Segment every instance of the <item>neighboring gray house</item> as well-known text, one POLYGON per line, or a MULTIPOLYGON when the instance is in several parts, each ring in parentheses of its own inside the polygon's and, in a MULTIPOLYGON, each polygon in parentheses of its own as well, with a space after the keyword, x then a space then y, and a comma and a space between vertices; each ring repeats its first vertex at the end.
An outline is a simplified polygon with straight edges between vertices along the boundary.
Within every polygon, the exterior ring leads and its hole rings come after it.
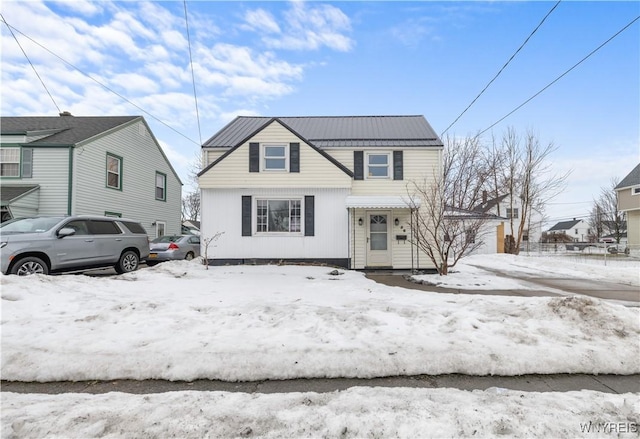
POLYGON ((640 163, 615 187, 618 199, 618 209, 626 213, 627 221, 627 236, 628 240, 627 244, 632 254, 640 255, 640 163))
POLYGON ((181 232, 181 182, 142 116, 76 117, 63 113, 58 117, 0 117, 0 190, 2 221, 12 218, 36 215, 62 215, 89 214, 125 217, 140 221, 150 236, 181 232))

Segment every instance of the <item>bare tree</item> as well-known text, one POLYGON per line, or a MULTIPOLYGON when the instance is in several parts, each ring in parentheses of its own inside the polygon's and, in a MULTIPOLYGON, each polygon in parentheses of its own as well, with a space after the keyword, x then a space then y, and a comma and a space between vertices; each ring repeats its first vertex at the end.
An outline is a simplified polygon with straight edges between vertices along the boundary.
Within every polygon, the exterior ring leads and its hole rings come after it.
POLYGON ((189 220, 193 221, 199 219, 201 206, 200 205, 200 193, 197 189, 196 191, 189 193, 183 197, 182 202, 182 216, 183 220, 189 220))
POLYGON ((625 229, 626 217, 625 212, 618 210, 618 194, 615 188, 618 184, 620 180, 613 178, 609 187, 602 187, 600 195, 594 202, 589 220, 590 225, 597 241, 606 234, 611 234, 619 245, 623 233, 625 229))
POLYGON ((442 173, 434 172, 434 177, 420 182, 411 182, 408 187, 409 198, 413 201, 412 241, 414 245, 424 252, 438 270, 439 274, 444 275, 465 255, 484 245, 482 226, 486 223, 488 216, 472 212, 472 208, 478 204, 482 197, 482 188, 487 176, 487 169, 484 165, 483 150, 478 137, 459 139, 448 137, 445 142, 446 146, 443 154, 442 173), (416 205, 419 198, 420 206, 416 205))
POLYGON ((509 128, 503 136, 500 151, 505 159, 503 170, 504 191, 508 195, 506 200, 511 208, 517 204, 515 200, 519 199, 521 208, 517 216, 513 210, 507 212, 512 239, 511 245, 505 245, 505 250, 509 253, 518 254, 526 227, 533 210, 542 209, 545 203, 559 194, 565 188, 568 173, 561 175, 551 173, 550 155, 558 149, 552 142, 542 146, 537 135, 529 130, 524 137, 519 136, 513 128, 509 128))
MULTIPOLYGON (((202 245, 204 249, 203 259, 203 263, 208 271, 209 267, 209 250, 210 246, 222 236, 226 232, 216 232, 213 236, 209 237, 205 237, 201 239, 202 245)), ((212 247, 216 247, 215 245, 212 247)))

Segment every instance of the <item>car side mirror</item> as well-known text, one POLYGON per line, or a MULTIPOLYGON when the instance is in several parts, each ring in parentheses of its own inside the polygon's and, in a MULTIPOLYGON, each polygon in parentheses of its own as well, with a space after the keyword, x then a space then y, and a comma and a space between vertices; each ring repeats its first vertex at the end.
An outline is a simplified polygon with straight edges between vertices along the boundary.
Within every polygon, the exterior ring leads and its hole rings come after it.
POLYGON ((68 227, 64 227, 57 232, 57 237, 60 238, 65 238, 63 237, 74 235, 76 232, 76 230, 72 228, 68 227))

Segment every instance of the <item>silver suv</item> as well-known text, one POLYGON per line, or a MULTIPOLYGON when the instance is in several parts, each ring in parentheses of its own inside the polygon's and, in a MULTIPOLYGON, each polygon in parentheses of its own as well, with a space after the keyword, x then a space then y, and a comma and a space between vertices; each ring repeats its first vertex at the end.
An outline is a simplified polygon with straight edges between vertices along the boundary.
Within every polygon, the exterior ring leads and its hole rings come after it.
POLYGON ((36 273, 45 274, 68 271, 79 271, 88 269, 113 266, 118 273, 136 271, 140 261, 149 255, 149 241, 146 232, 139 222, 120 218, 92 216, 70 216, 68 217, 42 217, 22 218, 4 222, 0 227, 0 269, 3 274, 27 275, 36 273))

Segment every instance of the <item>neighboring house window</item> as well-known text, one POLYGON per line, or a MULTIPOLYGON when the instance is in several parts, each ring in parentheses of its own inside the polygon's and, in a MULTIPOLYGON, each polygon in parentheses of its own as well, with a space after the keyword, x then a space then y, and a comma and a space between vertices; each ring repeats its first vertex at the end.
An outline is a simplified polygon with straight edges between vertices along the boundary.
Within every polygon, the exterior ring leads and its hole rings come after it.
POLYGON ((273 170, 284 171, 288 170, 287 166, 288 160, 288 149, 286 145, 263 145, 263 169, 269 171, 273 170))
POLYGON ((115 212, 105 211, 104 216, 110 217, 121 218, 123 214, 115 212))
POLYGON ((270 232, 278 232, 295 233, 301 231, 301 200, 295 199, 293 200, 257 200, 256 211, 257 215, 256 220, 257 228, 257 232, 269 233, 270 232))
POLYGON ((526 228, 525 230, 523 230, 522 240, 526 242, 527 241, 529 241, 529 232, 526 228))
POLYGON ((151 225, 155 225, 156 229, 156 237, 164 236, 165 234, 166 226, 166 222, 160 221, 157 221, 151 225))
POLYGON ((632 195, 640 195, 640 186, 638 187, 636 187, 632 188, 632 195))
POLYGON ((518 217, 518 208, 514 208, 510 209, 507 209, 506 215, 507 213, 507 218, 512 218, 517 219, 518 217))
POLYGON ((122 190, 122 158, 111 154, 107 154, 106 166, 107 176, 106 180, 107 187, 122 190))
POLYGON ((19 147, 15 148, 0 148, 0 176, 5 177, 20 177, 20 148, 19 147))
POLYGON ((466 242, 469 244, 474 244, 476 239, 476 234, 474 230, 472 229, 470 229, 465 232, 466 237, 466 242))
POLYGON ((155 195, 156 200, 166 201, 166 175, 160 172, 156 172, 155 195))
POLYGON ((575 234, 578 235, 578 230, 576 227, 575 232, 575 234))
POLYGON ((383 154, 367 154, 367 174, 368 178, 389 178, 389 153, 383 154))

